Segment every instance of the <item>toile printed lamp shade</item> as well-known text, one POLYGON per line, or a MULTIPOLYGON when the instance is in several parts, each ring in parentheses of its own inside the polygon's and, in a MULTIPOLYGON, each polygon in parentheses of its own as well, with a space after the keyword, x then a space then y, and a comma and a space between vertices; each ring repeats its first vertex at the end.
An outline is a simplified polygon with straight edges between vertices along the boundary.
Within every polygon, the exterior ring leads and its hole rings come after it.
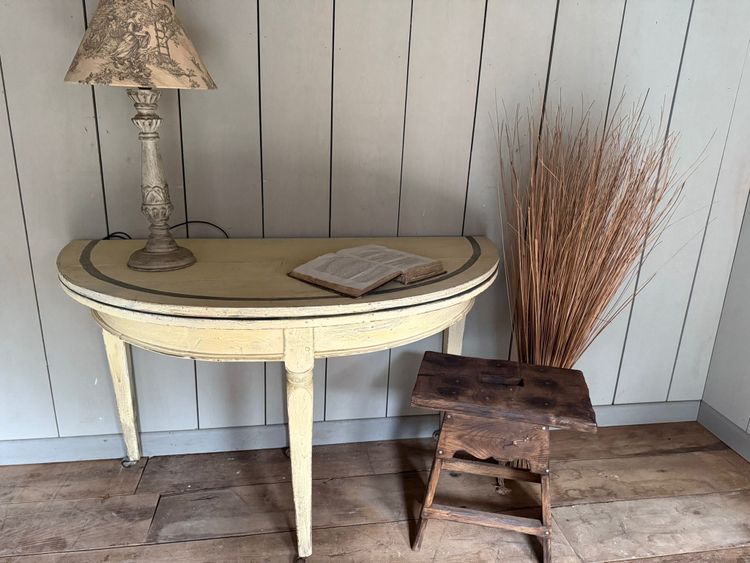
POLYGON ((216 86, 179 21, 170 0, 101 0, 65 77, 65 81, 85 84, 148 88, 215 89, 216 86))

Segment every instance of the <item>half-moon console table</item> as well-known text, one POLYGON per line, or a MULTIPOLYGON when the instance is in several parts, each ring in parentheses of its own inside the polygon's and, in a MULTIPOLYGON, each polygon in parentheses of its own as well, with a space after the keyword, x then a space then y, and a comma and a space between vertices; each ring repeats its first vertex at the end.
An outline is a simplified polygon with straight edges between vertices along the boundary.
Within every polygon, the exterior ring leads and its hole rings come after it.
POLYGON ((178 271, 151 273, 127 269, 128 256, 144 243, 136 240, 73 241, 58 256, 58 272, 63 288, 71 297, 89 308, 102 330, 129 461, 140 459, 137 413, 130 356, 130 345, 178 357, 218 361, 284 361, 286 373, 289 437, 299 557, 311 555, 311 479, 313 408, 313 363, 315 358, 345 356, 387 349, 418 340, 445 330, 444 350, 449 353, 461 352, 464 322, 476 296, 489 287, 497 275, 498 255, 494 245, 484 237, 434 237, 426 238, 308 239, 191 239, 180 242, 197 256, 197 264, 178 271), (357 300, 342 296, 288 277, 287 273, 296 266, 322 254, 361 244, 378 244, 442 260, 446 274, 407 286, 392 282, 357 300))

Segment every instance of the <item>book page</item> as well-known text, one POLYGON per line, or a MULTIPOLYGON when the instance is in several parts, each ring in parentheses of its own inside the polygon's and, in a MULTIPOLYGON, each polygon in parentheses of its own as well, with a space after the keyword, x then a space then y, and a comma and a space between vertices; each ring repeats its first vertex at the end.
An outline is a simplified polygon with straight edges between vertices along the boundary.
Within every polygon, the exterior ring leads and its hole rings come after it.
POLYGON ((436 261, 432 259, 401 251, 395 250, 378 245, 364 245, 356 247, 340 250, 338 254, 344 254, 370 261, 388 265, 399 269, 402 273, 412 268, 430 265, 435 263, 436 261))
POLYGON ((363 290, 375 284, 393 279, 401 273, 400 269, 389 265, 379 264, 341 253, 330 253, 319 257, 294 269, 293 273, 310 278, 318 279, 338 286, 349 287, 359 290, 363 290))

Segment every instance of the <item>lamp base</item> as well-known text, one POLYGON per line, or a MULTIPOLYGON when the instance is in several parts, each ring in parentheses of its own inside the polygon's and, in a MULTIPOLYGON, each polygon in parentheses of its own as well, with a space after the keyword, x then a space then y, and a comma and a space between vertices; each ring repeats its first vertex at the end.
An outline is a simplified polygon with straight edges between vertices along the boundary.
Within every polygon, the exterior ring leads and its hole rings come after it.
POLYGON ((128 263, 128 267, 134 270, 151 272, 170 271, 182 269, 191 266, 196 262, 196 258, 188 248, 178 247, 174 249, 166 252, 150 252, 145 248, 135 251, 130 257, 128 263))

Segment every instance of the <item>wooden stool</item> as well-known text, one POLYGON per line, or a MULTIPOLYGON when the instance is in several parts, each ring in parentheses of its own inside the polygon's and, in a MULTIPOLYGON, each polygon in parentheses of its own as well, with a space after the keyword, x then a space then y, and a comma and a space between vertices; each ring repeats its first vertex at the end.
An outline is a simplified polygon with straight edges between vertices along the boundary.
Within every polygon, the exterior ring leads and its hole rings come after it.
POLYGON ((432 352, 425 352, 411 400, 411 405, 445 411, 413 548, 419 550, 428 520, 434 518, 507 529, 539 537, 542 543, 544 562, 551 562, 551 502, 549 484, 549 426, 588 432, 596 432, 596 422, 586 383, 580 371, 529 365, 506 361, 471 358, 432 352), (443 505, 433 503, 441 470, 541 483, 541 520, 443 505))

